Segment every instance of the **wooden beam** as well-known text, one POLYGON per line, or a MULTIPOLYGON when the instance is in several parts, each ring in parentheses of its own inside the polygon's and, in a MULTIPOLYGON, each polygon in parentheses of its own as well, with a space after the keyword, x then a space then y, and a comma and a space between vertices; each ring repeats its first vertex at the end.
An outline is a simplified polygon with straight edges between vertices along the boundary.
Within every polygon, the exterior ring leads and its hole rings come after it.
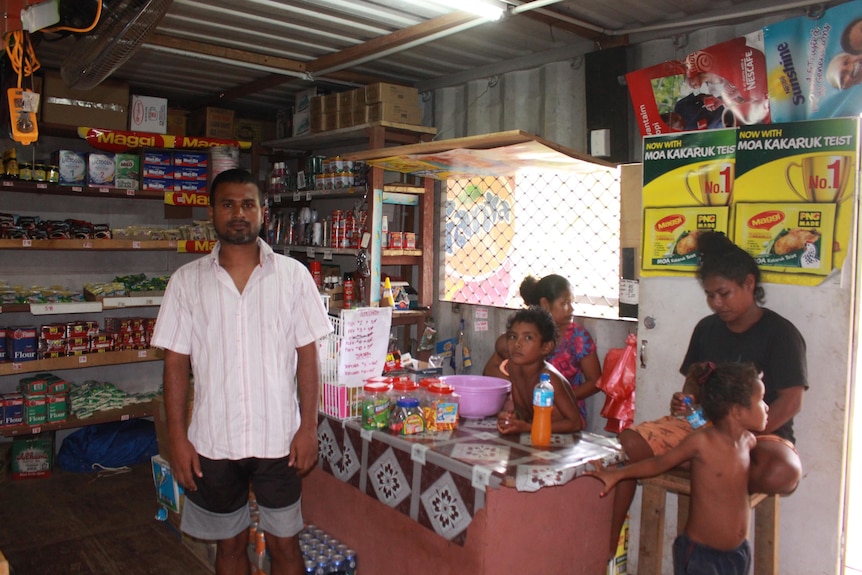
POLYGON ((301 74, 306 73, 306 64, 295 60, 258 53, 219 46, 212 44, 177 38, 160 34, 152 34, 146 38, 145 43, 194 53, 254 64, 301 74))
POLYGON ((382 51, 408 43, 452 28, 476 19, 475 15, 462 12, 455 12, 434 19, 375 38, 366 42, 335 53, 320 57, 307 65, 307 70, 312 73, 370 56, 382 51))
POLYGON ((546 8, 545 12, 541 13, 534 11, 529 11, 518 14, 520 15, 548 25, 558 29, 564 30, 590 40, 595 41, 600 49, 621 46, 625 46, 629 44, 628 35, 613 36, 565 21, 565 15, 561 14, 559 18, 546 12, 555 12, 546 8))

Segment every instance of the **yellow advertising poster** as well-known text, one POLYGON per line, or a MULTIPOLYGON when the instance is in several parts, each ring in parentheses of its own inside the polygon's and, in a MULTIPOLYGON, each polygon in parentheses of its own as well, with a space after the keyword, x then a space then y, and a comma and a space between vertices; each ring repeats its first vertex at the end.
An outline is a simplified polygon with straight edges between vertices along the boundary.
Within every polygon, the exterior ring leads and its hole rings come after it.
POLYGON ((644 137, 644 178, 643 183, 644 231, 642 255, 642 276, 667 275, 690 275, 697 267, 696 238, 699 232, 707 230, 729 233, 729 208, 734 198, 736 129, 718 129, 644 137))
POLYGON ((737 139, 734 229, 732 239, 756 258, 764 273, 764 282, 817 285, 834 270, 841 268, 847 256, 851 232, 858 165, 858 118, 837 118, 747 127, 739 130, 737 139))

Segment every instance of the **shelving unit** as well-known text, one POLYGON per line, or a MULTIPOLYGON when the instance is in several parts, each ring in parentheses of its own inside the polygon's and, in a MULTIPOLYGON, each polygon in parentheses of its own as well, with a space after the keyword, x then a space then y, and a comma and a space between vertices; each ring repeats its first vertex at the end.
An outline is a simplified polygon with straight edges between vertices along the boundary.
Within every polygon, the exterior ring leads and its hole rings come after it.
MULTIPOLYGON (((198 251, 194 242, 167 240, 92 239, 52 239, 48 240, 0 239, 0 277, 13 283, 51 285, 45 278, 53 282, 77 287, 98 276, 104 279, 128 272, 169 273, 198 251)), ((65 186, 43 182, 1 180, 0 189, 5 211, 21 214, 37 214, 43 217, 81 217, 97 222, 110 221, 113 227, 142 223, 163 223, 166 212, 164 192, 134 191, 109 187, 65 186)), ((0 392, 12 391, 17 380, 33 373, 77 370, 87 379, 110 378, 125 381, 130 393, 153 390, 160 384, 158 362, 163 359, 163 351, 156 349, 141 349, 103 352, 33 361, 0 363, 0 392)), ((7 304, 0 306, 0 325, 37 325, 71 320, 76 317, 100 318, 105 311, 121 317, 138 316, 152 317, 163 299, 158 295, 135 295, 127 297, 109 297, 98 301, 7 304)), ((150 416, 153 408, 149 402, 98 413, 82 420, 72 416, 65 421, 35 425, 0 426, 0 435, 7 437, 150 416)), ((187 221, 191 224, 191 210, 187 221)))
MULTIPOLYGON (((417 327, 416 339, 433 301, 433 242, 434 180, 424 178, 418 185, 406 182, 387 182, 384 170, 371 166, 367 180, 367 188, 350 188, 346 190, 312 190, 280 195, 275 205, 286 206, 290 202, 366 198, 368 206, 368 219, 372 240, 368 250, 371 273, 364 297, 373 306, 378 305, 381 273, 382 267, 399 268, 388 275, 406 278, 418 294, 419 310, 397 311, 393 313, 393 326, 417 327), (406 210, 406 231, 415 230, 417 237, 417 249, 381 249, 380 238, 383 206, 387 204, 397 205, 399 209, 406 210)), ((435 128, 387 122, 377 122, 368 124, 291 138, 264 142, 273 152, 302 157, 310 153, 331 156, 340 155, 347 157, 355 150, 391 149, 394 156, 397 146, 420 143, 432 139, 436 132, 435 128)), ((307 257, 328 260, 335 256, 355 256, 357 249, 350 250, 290 245, 280 247, 292 253, 304 253, 307 257)), ((411 339, 408 331, 404 339, 411 339)))

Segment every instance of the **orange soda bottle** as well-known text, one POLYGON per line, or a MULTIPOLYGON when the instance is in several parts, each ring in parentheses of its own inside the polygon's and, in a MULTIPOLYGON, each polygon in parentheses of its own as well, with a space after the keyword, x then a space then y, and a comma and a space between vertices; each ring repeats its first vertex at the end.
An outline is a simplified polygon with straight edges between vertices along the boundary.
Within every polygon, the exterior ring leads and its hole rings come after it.
POLYGON ((539 382, 535 387, 533 393, 533 417, 531 429, 531 441, 534 446, 546 446, 550 444, 551 430, 551 418, 553 407, 554 390, 548 373, 541 373, 539 382))

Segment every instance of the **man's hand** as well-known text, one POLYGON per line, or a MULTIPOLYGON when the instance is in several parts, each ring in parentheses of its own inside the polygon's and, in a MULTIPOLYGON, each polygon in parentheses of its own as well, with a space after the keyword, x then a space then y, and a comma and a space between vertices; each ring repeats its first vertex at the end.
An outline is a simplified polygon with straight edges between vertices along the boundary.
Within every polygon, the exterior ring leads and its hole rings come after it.
POLYGON ((289 465, 296 468, 297 472, 302 476, 306 475, 317 463, 318 459, 318 439, 316 431, 316 427, 310 427, 300 426, 291 443, 288 461, 289 465))
POLYGON ((186 437, 179 440, 171 442, 171 469, 174 476, 177 481, 185 490, 192 491, 196 491, 197 487, 194 478, 203 476, 201 470, 199 457, 193 445, 186 437))

